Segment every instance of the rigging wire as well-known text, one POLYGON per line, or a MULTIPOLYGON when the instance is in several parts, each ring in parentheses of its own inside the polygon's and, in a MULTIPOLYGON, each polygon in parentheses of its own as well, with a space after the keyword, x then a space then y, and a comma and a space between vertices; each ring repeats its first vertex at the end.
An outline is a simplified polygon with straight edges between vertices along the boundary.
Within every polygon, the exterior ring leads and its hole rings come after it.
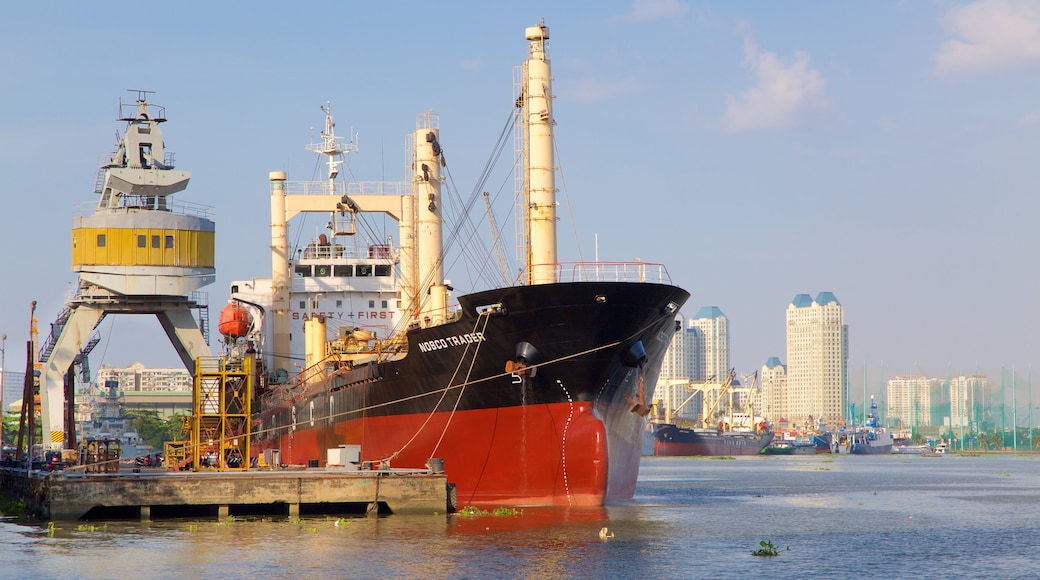
POLYGON ((456 201, 462 214, 451 231, 445 249, 445 255, 458 243, 462 243, 462 249, 448 265, 449 269, 465 258, 473 259, 474 267, 479 266, 478 275, 482 281, 493 287, 495 283, 488 272, 491 268, 491 253, 482 238, 477 235, 479 233, 471 218, 474 208, 478 206, 477 202, 492 174, 493 169, 501 158, 510 140, 511 130, 518 113, 511 107, 510 113, 501 131, 492 153, 483 168, 476 184, 471 191, 468 199, 462 202, 452 172, 446 166, 445 171, 448 177, 449 193, 456 195, 456 201), (475 244, 479 247, 479 254, 482 258, 477 259, 472 253, 467 254, 465 250, 475 244), (466 236, 460 235, 465 227, 466 236))

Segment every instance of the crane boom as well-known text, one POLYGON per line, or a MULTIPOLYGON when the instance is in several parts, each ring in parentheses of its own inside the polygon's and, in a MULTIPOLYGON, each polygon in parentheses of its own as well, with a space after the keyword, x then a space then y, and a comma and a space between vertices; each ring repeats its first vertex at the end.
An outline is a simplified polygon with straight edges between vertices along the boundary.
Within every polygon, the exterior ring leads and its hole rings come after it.
POLYGON ((718 404, 732 383, 735 377, 735 369, 731 368, 726 378, 720 386, 717 396, 709 409, 704 414, 702 418, 702 423, 704 428, 708 428, 709 424, 710 418, 718 404))
POLYGON ((493 211, 488 192, 484 191, 483 197, 486 209, 489 227, 491 231, 495 254, 497 259, 499 271, 504 285, 509 285, 512 281, 512 276, 509 268, 504 250, 501 243, 497 222, 494 216, 493 211))

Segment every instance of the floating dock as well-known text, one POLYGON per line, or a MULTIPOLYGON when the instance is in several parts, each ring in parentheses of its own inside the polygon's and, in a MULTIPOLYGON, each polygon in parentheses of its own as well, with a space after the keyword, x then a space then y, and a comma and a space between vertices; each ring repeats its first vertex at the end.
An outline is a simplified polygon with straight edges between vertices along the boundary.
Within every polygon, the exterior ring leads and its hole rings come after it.
POLYGON ((64 521, 116 519, 204 518, 209 517, 222 519, 232 516, 282 516, 291 518, 309 515, 334 515, 442 514, 456 511, 454 488, 444 473, 427 471, 318 469, 229 472, 178 472, 161 470, 113 473, 78 473, 35 471, 5 467, 2 472, 2 489, 24 498, 27 513, 44 520, 64 521))

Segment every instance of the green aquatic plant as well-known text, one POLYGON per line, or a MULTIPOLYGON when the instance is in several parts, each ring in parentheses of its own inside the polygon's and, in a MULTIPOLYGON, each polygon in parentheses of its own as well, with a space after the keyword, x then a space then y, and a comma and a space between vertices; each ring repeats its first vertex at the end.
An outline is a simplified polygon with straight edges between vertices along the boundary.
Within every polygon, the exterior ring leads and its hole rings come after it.
POLYGON ((489 515, 489 512, 481 509, 474 506, 466 506, 457 511, 457 515, 465 517, 476 517, 489 515))
POLYGON ((474 506, 467 506, 457 510, 457 515, 464 517, 480 517, 492 515, 493 516, 517 516, 522 515, 523 511, 517 508, 501 507, 496 508, 492 511, 481 509, 474 506))
MULTIPOLYGON (((761 548, 751 551, 752 556, 769 557, 774 557, 779 556, 779 549, 773 545, 771 541, 762 540, 759 544, 761 548)), ((786 550, 790 550, 789 546, 786 550)))
POLYGON ((25 516, 25 507, 24 500, 21 498, 4 492, 0 492, 0 515, 23 517, 25 516))

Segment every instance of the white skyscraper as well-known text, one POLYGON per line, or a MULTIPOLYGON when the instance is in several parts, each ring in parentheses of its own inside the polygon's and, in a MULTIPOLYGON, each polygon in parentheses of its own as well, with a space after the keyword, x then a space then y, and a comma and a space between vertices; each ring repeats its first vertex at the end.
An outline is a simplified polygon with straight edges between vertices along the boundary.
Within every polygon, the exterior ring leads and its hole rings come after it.
POLYGON ((807 294, 797 294, 787 308, 787 378, 786 417, 791 423, 800 424, 811 416, 816 420, 823 419, 830 427, 848 419, 848 331, 843 319, 843 308, 832 292, 820 292, 814 300, 807 294))
POLYGON ((787 373, 786 368, 780 361, 778 357, 770 357, 762 367, 760 371, 761 380, 762 400, 761 414, 769 421, 775 423, 781 418, 786 418, 787 373))
POLYGON ((712 382, 721 383, 728 374, 730 368, 729 353, 728 319, 717 306, 703 306, 689 321, 689 339, 692 343, 692 358, 691 379, 701 381, 712 378, 712 382))
POLYGON ((658 412, 662 414, 668 413, 683 418, 695 418, 699 409, 695 400, 683 405, 692 392, 688 386, 692 366, 690 362, 691 355, 695 352, 691 333, 683 330, 685 318, 678 312, 675 317, 676 331, 664 356, 660 373, 651 399, 660 404, 658 412))
POLYGON ((988 387, 988 379, 983 376, 959 376, 950 378, 950 426, 965 429, 978 429, 976 412, 976 408, 980 404, 982 392, 988 387))
POLYGON ((671 379, 683 377, 689 377, 687 359, 689 354, 689 350, 686 345, 687 338, 685 332, 682 332, 684 324, 684 318, 681 313, 675 313, 675 330, 669 346, 666 350, 663 358, 659 375, 661 379, 671 379))
POLYGON ((886 421, 890 427, 904 429, 916 429, 922 426, 929 426, 933 424, 931 411, 932 405, 932 396, 943 382, 939 379, 922 376, 898 376, 887 381, 886 388, 886 397, 888 412, 886 421))

